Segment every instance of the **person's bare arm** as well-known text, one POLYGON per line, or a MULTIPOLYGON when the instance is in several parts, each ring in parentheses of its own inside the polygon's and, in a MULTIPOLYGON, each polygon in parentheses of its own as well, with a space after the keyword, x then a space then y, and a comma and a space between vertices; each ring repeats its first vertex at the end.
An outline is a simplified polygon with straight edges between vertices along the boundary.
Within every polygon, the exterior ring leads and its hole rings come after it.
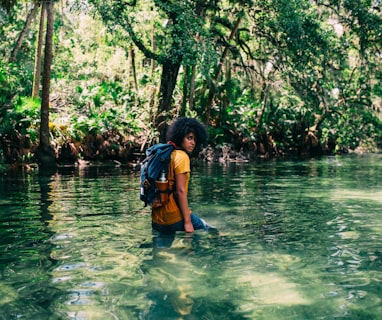
POLYGON ((186 173, 181 173, 183 174, 176 174, 175 176, 176 186, 177 202, 183 216, 184 224, 185 231, 190 233, 194 232, 194 230, 190 217, 190 210, 188 206, 188 197, 187 193, 186 184, 187 178, 186 173))

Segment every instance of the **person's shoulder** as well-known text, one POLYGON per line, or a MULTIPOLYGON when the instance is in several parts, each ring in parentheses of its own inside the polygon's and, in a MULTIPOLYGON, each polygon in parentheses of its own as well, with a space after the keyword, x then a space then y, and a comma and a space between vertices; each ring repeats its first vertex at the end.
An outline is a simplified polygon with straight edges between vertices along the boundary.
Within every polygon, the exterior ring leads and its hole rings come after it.
POLYGON ((175 169, 175 173, 179 174, 180 173, 185 173, 190 172, 190 159, 188 155, 185 151, 176 149, 172 152, 171 161, 175 169))
POLYGON ((174 149, 172 153, 172 156, 177 157, 188 157, 187 153, 183 150, 179 149, 174 149))
POLYGON ((181 162, 185 162, 189 161, 189 157, 187 153, 183 150, 179 149, 174 149, 171 155, 171 159, 176 162, 178 163, 181 162))

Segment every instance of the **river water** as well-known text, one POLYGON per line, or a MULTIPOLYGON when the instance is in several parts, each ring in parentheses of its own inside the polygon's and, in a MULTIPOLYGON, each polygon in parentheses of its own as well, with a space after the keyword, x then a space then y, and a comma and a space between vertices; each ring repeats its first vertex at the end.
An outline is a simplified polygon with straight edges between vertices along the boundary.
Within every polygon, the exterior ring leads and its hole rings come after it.
POLYGON ((149 210, 139 200, 138 173, 124 168, 110 167, 66 168, 52 174, 12 172, 0 175, 0 319, 166 319, 224 319, 379 319, 382 309, 382 154, 356 156, 329 157, 300 161, 270 161, 253 163, 201 164, 193 168, 190 189, 190 203, 193 211, 221 230, 217 235, 198 231, 193 234, 178 233, 174 239, 164 239, 151 231, 149 210))

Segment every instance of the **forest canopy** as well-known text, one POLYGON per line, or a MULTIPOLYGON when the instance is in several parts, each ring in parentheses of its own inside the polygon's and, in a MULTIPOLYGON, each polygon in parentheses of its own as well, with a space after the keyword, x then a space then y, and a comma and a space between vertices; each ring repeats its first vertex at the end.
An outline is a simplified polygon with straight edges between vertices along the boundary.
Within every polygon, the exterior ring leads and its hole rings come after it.
MULTIPOLYGON (((52 148, 56 162, 73 162, 78 159, 130 161, 148 146, 164 139, 167 124, 179 115, 196 117, 208 126, 210 147, 216 150, 230 150, 229 157, 246 159, 287 155, 315 155, 348 152, 353 150, 375 152, 382 143, 381 0, 322 0, 200 1, 128 0, 112 1, 90 0, 32 1, 0 0, 0 162, 17 162, 33 160, 40 143, 52 148)), ((212 160, 215 156, 206 152, 205 159, 212 160)))

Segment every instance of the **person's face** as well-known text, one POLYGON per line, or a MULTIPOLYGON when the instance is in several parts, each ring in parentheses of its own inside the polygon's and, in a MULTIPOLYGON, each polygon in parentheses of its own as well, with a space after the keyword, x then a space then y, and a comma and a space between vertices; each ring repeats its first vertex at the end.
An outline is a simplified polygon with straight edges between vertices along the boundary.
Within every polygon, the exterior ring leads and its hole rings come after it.
POLYGON ((194 133, 191 132, 187 134, 183 139, 181 146, 187 153, 192 153, 196 145, 196 138, 194 134, 194 133))

